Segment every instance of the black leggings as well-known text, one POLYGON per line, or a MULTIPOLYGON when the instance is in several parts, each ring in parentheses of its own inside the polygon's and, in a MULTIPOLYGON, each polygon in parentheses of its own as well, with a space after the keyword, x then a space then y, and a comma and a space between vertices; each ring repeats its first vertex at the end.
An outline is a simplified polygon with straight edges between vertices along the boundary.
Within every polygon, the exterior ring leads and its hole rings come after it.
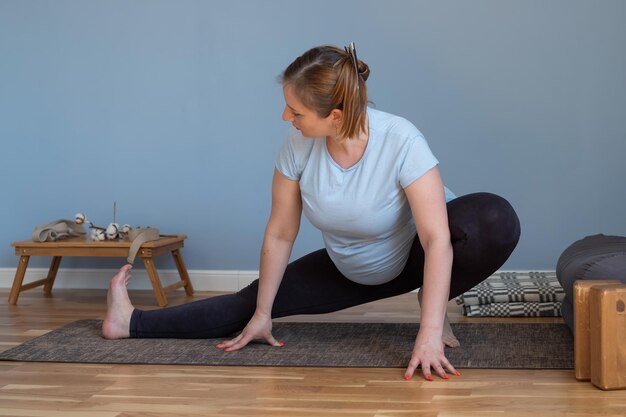
MULTIPOLYGON (((319 314, 332 312, 373 301, 410 292, 422 286, 423 280, 424 252, 416 236, 408 260, 401 274, 386 284, 369 286, 353 282, 339 272, 324 249, 316 251, 290 263, 287 267, 273 305, 272 317, 276 318, 299 314, 319 314)), ((508 258, 519 240, 520 226, 516 213, 505 199, 491 193, 475 193, 452 200, 447 205, 453 252, 450 299, 467 291, 495 272, 508 258)), ((163 338, 215 338, 227 336, 243 329, 255 311, 258 284, 258 280, 236 293, 218 296, 168 308, 148 311, 133 310, 130 323, 130 336, 140 338, 156 337, 163 338)))

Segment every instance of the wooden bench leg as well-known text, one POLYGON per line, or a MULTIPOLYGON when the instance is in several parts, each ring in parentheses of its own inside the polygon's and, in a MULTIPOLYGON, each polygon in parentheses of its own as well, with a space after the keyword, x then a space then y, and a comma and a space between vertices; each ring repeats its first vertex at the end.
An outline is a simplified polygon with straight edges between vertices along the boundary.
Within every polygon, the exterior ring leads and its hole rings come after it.
POLYGON ((54 256, 51 263, 46 280, 44 287, 44 294, 50 294, 56 278, 59 267, 62 257, 60 256, 54 256))
POLYGON ((187 271, 185 263, 184 263, 182 255, 178 249, 171 252, 179 273, 181 280, 184 284, 184 288, 187 295, 189 296, 193 295, 194 290, 187 271))
POLYGON ((145 267, 151 282, 155 296, 160 307, 164 307, 168 304, 167 299, 155 266, 152 258, 142 258, 144 262, 145 267))
POLYGON ((16 305, 22 285, 25 274, 28 264, 30 256, 26 255, 20 256, 20 258, 12 286, 9 296, 9 305, 16 305))

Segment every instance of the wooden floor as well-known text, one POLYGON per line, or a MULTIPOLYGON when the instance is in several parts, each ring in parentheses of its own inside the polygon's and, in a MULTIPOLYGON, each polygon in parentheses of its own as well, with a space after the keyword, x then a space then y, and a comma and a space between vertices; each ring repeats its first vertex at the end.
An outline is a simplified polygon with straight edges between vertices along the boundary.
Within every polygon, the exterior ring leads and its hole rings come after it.
MULTIPOLYGON (((585 382, 577 382, 570 370, 495 370, 461 369, 462 376, 429 382, 417 377, 410 381, 403 380, 404 369, 340 369, 179 366, 105 365, 0 362, 0 416, 91 417, 156 416, 281 416, 290 417, 329 416, 371 417, 448 416, 624 416, 626 412, 626 391, 604 392, 585 382)), ((8 290, 0 290, 0 351, 6 349, 80 318, 103 318, 107 296, 102 290, 55 290, 53 296, 45 297, 40 288, 22 293, 17 306, 7 305, 8 290)), ((291 318, 300 321, 414 321, 418 315, 415 293, 323 316, 291 318)), ((149 291, 131 291, 131 298, 136 305, 156 309, 154 297, 149 291)), ((448 307, 453 321, 466 322, 485 320, 464 318, 452 301, 448 307)), ((169 296, 171 305, 191 300, 181 291, 169 296)), ((196 299, 211 296, 215 293, 197 293, 196 299)), ((561 319, 549 318, 536 321, 553 321, 561 319)))

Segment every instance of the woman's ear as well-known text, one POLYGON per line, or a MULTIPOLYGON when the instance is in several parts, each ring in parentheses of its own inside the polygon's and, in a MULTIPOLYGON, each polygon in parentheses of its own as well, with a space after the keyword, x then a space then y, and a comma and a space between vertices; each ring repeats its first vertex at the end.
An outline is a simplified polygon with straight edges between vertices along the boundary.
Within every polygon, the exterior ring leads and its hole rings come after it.
POLYGON ((333 109, 330 113, 329 117, 330 117, 333 123, 333 124, 337 125, 341 125, 341 124, 343 120, 343 114, 342 110, 338 109, 333 109))

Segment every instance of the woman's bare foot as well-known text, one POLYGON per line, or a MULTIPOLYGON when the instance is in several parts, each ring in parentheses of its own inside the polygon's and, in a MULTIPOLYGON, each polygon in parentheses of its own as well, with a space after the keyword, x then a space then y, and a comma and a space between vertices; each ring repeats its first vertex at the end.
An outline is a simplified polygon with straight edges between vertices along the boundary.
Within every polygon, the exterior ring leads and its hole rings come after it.
POLYGON ((102 328, 102 336, 107 339, 129 338, 129 329, 131 314, 134 309, 128 296, 127 286, 131 276, 130 271, 133 265, 127 264, 121 268, 111 280, 107 296, 107 311, 102 328))
POLYGON ((460 343, 453 333, 450 323, 446 314, 443 327, 442 341, 446 346, 454 348, 460 346, 460 343))
MULTIPOLYGON (((454 348, 455 347, 459 347, 460 343, 453 333, 447 314, 446 315, 444 321, 443 328, 442 341, 446 346, 454 348)), ((420 288, 418 292, 418 301, 421 307, 422 297, 422 288, 420 288)))

